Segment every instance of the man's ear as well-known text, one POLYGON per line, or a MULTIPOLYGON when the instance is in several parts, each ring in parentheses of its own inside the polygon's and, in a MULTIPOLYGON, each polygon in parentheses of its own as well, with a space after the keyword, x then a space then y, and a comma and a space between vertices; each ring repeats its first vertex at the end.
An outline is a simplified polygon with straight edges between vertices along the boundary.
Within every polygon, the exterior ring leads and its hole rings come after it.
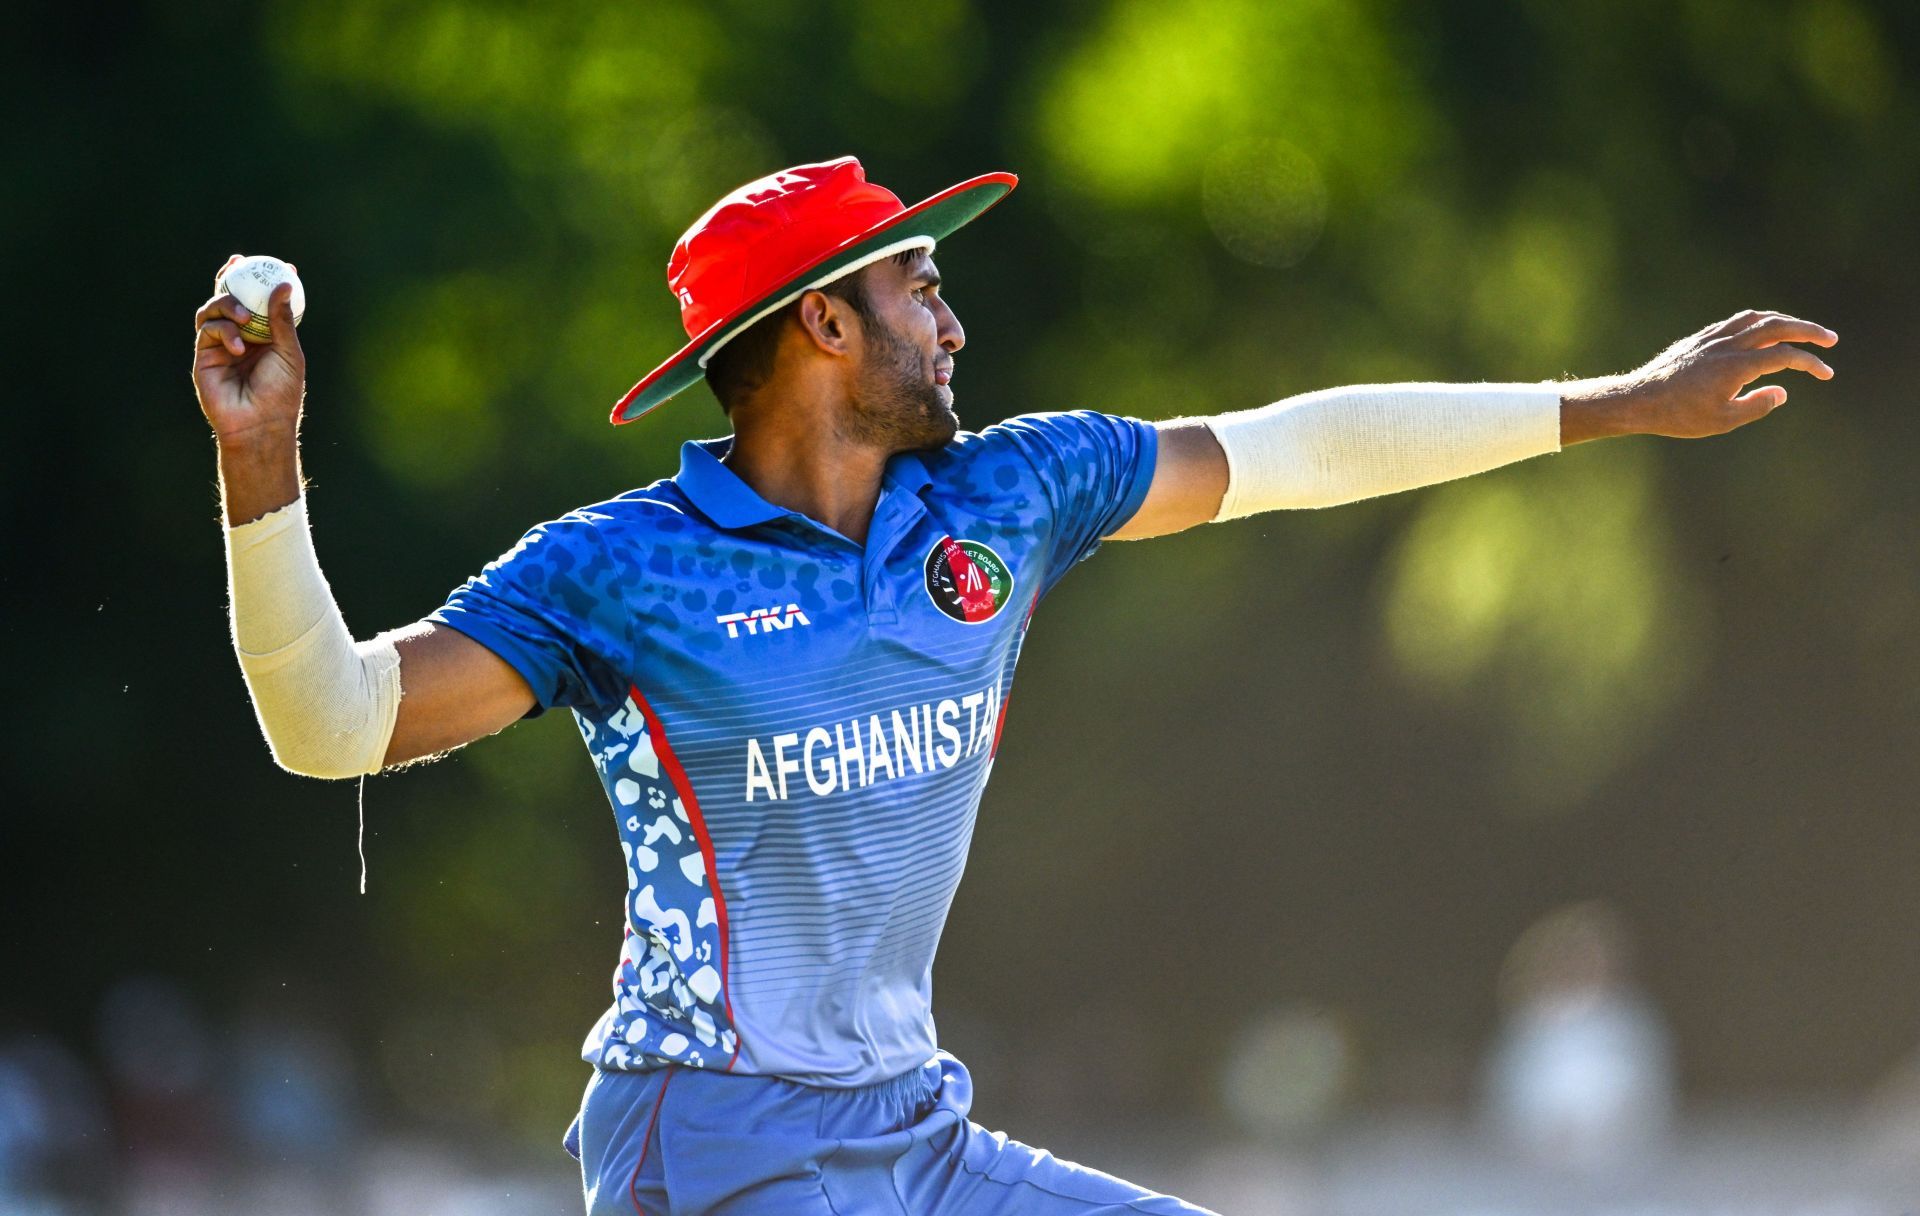
POLYGON ((797 318, 801 328, 813 345, 824 353, 840 356, 848 355, 858 323, 850 306, 844 301, 817 290, 805 292, 798 302, 797 318))

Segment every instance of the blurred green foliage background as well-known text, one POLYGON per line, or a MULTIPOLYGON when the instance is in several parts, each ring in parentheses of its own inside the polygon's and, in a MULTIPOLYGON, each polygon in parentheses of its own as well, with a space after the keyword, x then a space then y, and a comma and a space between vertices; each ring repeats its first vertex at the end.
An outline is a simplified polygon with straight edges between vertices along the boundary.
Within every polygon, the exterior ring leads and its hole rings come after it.
POLYGON ((91 1050, 102 995, 127 972, 173 976, 215 1012, 257 1007, 284 991, 343 1028, 375 1106, 549 1145, 578 1101, 577 1041, 603 1006, 619 937, 620 864, 604 801, 564 717, 533 721, 435 766, 366 783, 370 892, 356 895, 355 791, 278 772, 260 741, 226 637, 211 445, 189 388, 190 316, 231 251, 295 260, 309 289, 306 454, 319 552, 351 624, 363 635, 416 618, 534 522, 673 472, 678 444, 725 428, 704 390, 619 431, 604 422, 611 401, 683 340, 662 273, 673 238, 721 192, 782 165, 852 152, 909 203, 972 173, 1012 168, 1023 186, 938 254, 967 333, 958 407, 972 427, 1031 410, 1089 407, 1153 418, 1236 409, 1330 384, 1399 379, 1536 379, 1617 371, 1741 307, 1782 308, 1839 330, 1832 385, 1798 381, 1778 417, 1716 442, 1598 444, 1466 482, 1328 512, 1267 516, 1104 552, 1044 605, 936 977, 944 1037, 979 1073, 989 1123, 1090 1103, 1160 1118, 1213 1114, 1228 1042, 1259 1011, 1294 1002, 1330 1010, 1355 1050, 1344 1102, 1463 1101, 1495 1013, 1499 962, 1526 924, 1568 899, 1605 898, 1638 934, 1640 972, 1674 1025, 1690 1097, 1862 1091, 1920 1042, 1915 721, 1920 699, 1913 283, 1920 268, 1920 6, 1845 0, 1410 3, 1405 0, 821 0, 562 6, 470 0, 307 0, 295 5, 64 7, 32 16, 0 50, 11 137, 0 143, 0 258, 8 280, 7 633, 14 692, 0 849, 7 963, 0 1018, 91 1050))

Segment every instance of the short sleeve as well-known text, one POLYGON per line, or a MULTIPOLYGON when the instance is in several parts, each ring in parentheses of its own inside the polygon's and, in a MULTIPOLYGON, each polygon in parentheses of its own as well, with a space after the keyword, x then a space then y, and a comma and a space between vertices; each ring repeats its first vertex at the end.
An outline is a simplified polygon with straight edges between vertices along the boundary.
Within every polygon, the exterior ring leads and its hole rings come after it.
POLYGON ((585 708, 607 705, 618 682, 614 657, 625 653, 629 617, 617 588, 610 585, 614 569, 606 541, 590 516, 574 513, 530 530, 517 544, 451 593, 445 604, 426 618, 469 636, 510 664, 527 680, 537 700, 535 714, 553 707, 585 708))
POLYGON ((1081 410, 1018 416, 988 430, 1002 432, 1036 469, 1050 507, 1052 520, 1050 554, 1043 592, 1050 589, 1073 566, 1093 553, 1104 538, 1121 528, 1139 510, 1151 483, 1157 458, 1157 432, 1151 424, 1132 418, 1081 410))

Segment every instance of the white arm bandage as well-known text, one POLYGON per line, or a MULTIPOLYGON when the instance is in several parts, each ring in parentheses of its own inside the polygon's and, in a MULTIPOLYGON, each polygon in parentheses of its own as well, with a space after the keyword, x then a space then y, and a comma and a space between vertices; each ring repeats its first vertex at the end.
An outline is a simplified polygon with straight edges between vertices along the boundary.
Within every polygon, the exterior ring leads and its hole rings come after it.
POLYGON ((1413 383, 1330 389, 1292 397, 1261 408, 1204 419, 1227 455, 1230 481, 1215 521, 1277 509, 1331 506, 1466 476, 1529 457, 1559 451, 1560 395, 1553 384, 1439 384, 1413 383))
POLYGON ((276 761, 290 771, 316 777, 347 777, 379 772, 397 718, 401 694, 399 655, 389 634, 355 645, 321 571, 311 542, 304 497, 255 521, 227 529, 231 619, 235 647, 263 731, 276 761))

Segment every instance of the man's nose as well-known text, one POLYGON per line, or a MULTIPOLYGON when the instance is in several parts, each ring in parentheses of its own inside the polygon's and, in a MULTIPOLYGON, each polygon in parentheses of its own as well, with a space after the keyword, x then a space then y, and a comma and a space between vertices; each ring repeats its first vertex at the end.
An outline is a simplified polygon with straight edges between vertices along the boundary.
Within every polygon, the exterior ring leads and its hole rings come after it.
POLYGON ((958 352, 965 344, 965 335, 964 330, 950 306, 937 297, 938 341, 941 346, 950 353, 958 352))

